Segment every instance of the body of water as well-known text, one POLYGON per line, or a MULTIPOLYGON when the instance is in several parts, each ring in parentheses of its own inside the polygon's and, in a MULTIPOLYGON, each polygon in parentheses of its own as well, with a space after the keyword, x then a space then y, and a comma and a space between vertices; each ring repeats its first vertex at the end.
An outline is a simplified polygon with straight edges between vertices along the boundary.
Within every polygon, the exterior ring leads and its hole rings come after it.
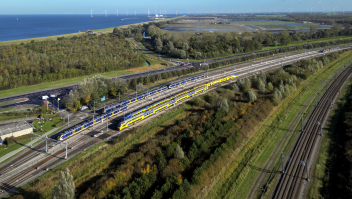
POLYGON ((254 29, 259 29, 255 27, 250 25, 244 25, 247 27, 254 29))
MULTIPOLYGON (((118 16, 114 15, 93 15, 93 18, 89 15, 0 15, 0 26, 2 29, 0 32, 0 41, 5 41, 23 39, 41 37, 60 35, 87 31, 88 29, 93 30, 101 29, 144 22, 153 21, 146 15, 136 15, 138 16, 130 15, 122 15, 118 16)), ((177 15, 168 15, 167 18, 175 17, 177 15)))

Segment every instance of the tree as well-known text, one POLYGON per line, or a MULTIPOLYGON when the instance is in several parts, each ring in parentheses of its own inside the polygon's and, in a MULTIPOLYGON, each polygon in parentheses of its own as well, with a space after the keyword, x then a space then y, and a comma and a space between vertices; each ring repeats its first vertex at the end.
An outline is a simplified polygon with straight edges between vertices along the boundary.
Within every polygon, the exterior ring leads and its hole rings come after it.
POLYGON ((113 30, 113 33, 116 34, 119 32, 117 27, 116 26, 113 30))
POLYGON ((267 88, 269 91, 273 91, 273 86, 271 82, 269 82, 267 86, 267 88))
POLYGON ((218 109, 226 113, 230 112, 229 111, 229 107, 228 103, 226 99, 225 99, 218 101, 217 105, 218 109))
POLYGON ((257 88, 260 92, 265 92, 265 86, 263 82, 262 83, 261 79, 258 79, 258 83, 257 88))
POLYGON ((59 184, 55 186, 52 194, 53 198, 54 199, 73 199, 75 194, 75 187, 73 179, 73 176, 69 173, 69 169, 67 168, 64 169, 64 170, 60 172, 59 177, 59 184))
POLYGON ((21 195, 15 195, 10 198, 11 199, 23 199, 25 198, 21 195))
POLYGON ((132 88, 135 88, 137 85, 138 84, 137 79, 135 76, 132 81, 132 88))
POLYGON ((186 55, 187 55, 185 50, 180 50, 180 58, 184 59, 185 57, 186 59, 186 55))
POLYGON ((81 105, 80 100, 79 102, 78 100, 75 104, 76 111, 77 110, 81 107, 81 105))
POLYGON ((256 101, 257 99, 257 97, 254 91, 249 90, 249 92, 248 90, 245 94, 247 100, 252 103, 256 101))
POLYGON ((236 84, 238 83, 234 83, 233 85, 232 83, 232 90, 236 91, 234 92, 239 92, 240 90, 238 85, 236 84))
POLYGON ((273 94, 273 101, 275 105, 278 105, 280 101, 282 98, 282 94, 276 87, 275 90, 273 94))
POLYGON ((151 82, 150 81, 149 77, 145 77, 143 83, 145 84, 143 85, 147 85, 151 82))
POLYGON ((181 159, 184 158, 184 152, 180 146, 181 145, 177 144, 175 154, 175 158, 181 159))
POLYGON ((163 153, 161 151, 159 154, 159 161, 158 168, 160 171, 165 170, 163 169, 167 166, 167 162, 163 153))
POLYGON ((160 39, 161 38, 157 38, 155 41, 155 48, 157 52, 161 52, 162 51, 163 45, 160 39))
POLYGON ((310 32, 311 38, 314 33, 315 35, 316 29, 317 31, 317 26, 315 25, 310 25, 310 32))

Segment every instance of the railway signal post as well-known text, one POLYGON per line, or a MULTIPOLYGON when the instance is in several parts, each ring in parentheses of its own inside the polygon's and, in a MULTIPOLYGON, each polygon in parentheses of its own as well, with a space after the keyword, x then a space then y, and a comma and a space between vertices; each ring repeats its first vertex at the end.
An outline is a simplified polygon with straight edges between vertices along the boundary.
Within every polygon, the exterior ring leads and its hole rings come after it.
POLYGON ((301 130, 303 134, 304 129, 303 128, 303 124, 304 114, 306 113, 302 113, 301 122, 301 130))
POLYGON ((69 143, 65 142, 66 146, 66 153, 65 158, 67 161, 67 150, 68 144, 69 143))
POLYGON ((309 181, 309 177, 308 164, 308 159, 306 159, 306 166, 305 164, 307 176, 307 181, 309 181))

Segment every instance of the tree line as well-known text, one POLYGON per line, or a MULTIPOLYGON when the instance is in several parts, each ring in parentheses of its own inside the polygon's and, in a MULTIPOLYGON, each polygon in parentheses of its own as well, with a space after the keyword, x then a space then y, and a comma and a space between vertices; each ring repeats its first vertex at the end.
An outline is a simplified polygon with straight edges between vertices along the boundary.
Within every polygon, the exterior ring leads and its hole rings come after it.
MULTIPOLYGON (((329 38, 339 36, 348 36, 352 35, 350 27, 343 29, 341 25, 335 25, 330 29, 321 30, 317 31, 317 27, 312 25, 309 32, 301 32, 291 33, 285 29, 279 33, 261 32, 246 32, 240 33, 235 31, 217 32, 212 33, 208 32, 197 33, 183 32, 176 34, 167 31, 163 31, 160 27, 163 27, 157 22, 136 26, 131 26, 127 28, 115 28, 113 33, 123 38, 126 37, 134 37, 137 41, 141 41, 150 50, 165 55, 169 57, 187 59, 201 59, 214 58, 223 56, 227 56, 235 54, 253 52, 268 46, 286 46, 291 43, 300 42, 311 39, 316 39, 329 38), (142 34, 144 31, 149 38, 143 39, 142 34)), ((324 43, 319 45, 324 46, 324 43)))
POLYGON ((93 76, 95 77, 85 79, 72 89, 60 102, 67 108, 72 111, 77 111, 81 106, 94 103, 100 101, 100 96, 104 96, 107 98, 115 99, 118 98, 122 99, 127 96, 128 92, 131 91, 145 92, 147 90, 146 86, 152 83, 170 79, 174 77, 179 77, 197 72, 201 69, 198 67, 192 67, 192 68, 174 71, 169 72, 165 72, 154 75, 146 76, 142 76, 138 78, 128 79, 127 80, 121 79, 112 79, 103 77, 99 75, 93 76))
POLYGON ((47 82, 71 78, 86 75, 124 69, 141 66, 145 61, 142 54, 133 48, 125 40, 113 35, 83 35, 78 37, 74 36, 71 38, 60 37, 55 41, 49 41, 31 42, 27 44, 0 46, 0 90, 13 88, 47 82))

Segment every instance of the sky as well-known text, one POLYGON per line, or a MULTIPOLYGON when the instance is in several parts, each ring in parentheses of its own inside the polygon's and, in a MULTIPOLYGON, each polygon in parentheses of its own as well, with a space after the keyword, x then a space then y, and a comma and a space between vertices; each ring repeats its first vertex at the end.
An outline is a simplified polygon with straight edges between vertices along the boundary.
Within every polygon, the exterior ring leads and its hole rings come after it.
POLYGON ((126 9, 129 14, 142 14, 146 14, 149 8, 151 14, 156 11, 171 14, 175 14, 177 9, 177 14, 198 13, 242 13, 281 12, 333 12, 352 11, 352 0, 0 0, 0 15, 15 14, 90 14, 91 9, 94 14, 104 14, 106 9, 107 14, 116 14, 117 10, 119 14, 126 14, 126 9))

